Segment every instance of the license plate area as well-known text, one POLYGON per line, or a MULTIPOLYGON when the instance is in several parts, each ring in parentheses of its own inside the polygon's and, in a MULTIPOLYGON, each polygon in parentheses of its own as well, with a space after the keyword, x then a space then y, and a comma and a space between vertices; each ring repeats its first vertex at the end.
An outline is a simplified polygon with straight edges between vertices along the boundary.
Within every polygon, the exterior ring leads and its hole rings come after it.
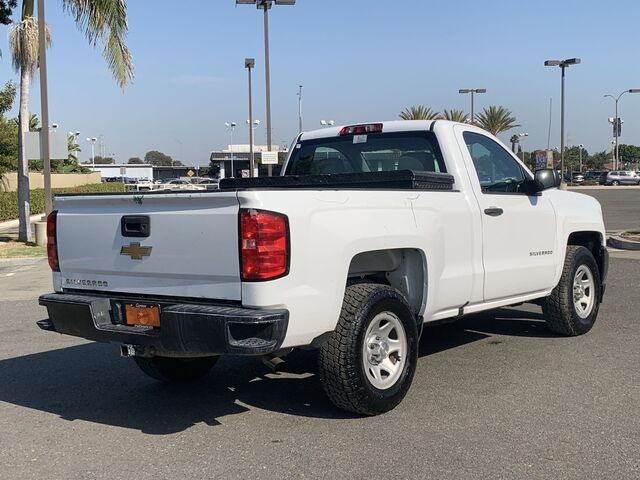
POLYGON ((153 327, 160 328, 160 305, 153 305, 137 303, 124 303, 124 320, 126 325, 137 326, 153 327))

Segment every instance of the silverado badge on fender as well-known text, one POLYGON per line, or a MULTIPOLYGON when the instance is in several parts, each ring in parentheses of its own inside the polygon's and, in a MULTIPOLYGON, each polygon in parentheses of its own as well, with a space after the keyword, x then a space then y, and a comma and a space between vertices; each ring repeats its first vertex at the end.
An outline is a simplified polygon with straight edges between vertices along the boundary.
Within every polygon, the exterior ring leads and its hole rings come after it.
POLYGON ((150 256, 152 249, 152 247, 141 246, 139 242, 129 243, 129 246, 122 246, 120 254, 123 255, 130 256, 134 260, 141 260, 145 256, 150 256))

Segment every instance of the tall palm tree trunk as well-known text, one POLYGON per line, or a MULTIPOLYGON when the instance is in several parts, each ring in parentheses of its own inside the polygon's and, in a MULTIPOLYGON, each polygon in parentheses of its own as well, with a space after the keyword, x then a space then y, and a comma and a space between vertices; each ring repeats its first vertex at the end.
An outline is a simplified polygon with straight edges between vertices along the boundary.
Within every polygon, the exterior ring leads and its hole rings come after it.
POLYGON ((25 68, 21 69, 20 88, 19 122, 18 143, 18 163, 17 167, 18 185, 19 228, 18 237, 19 241, 27 242, 32 240, 32 235, 30 219, 30 190, 28 161, 26 153, 26 133, 29 132, 29 110, 28 105, 30 85, 30 72, 25 68))

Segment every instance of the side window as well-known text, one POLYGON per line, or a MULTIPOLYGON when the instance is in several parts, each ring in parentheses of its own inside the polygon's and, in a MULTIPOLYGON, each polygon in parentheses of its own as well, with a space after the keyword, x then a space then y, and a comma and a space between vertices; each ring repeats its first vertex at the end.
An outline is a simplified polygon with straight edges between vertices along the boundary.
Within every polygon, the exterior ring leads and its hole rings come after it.
POLYGON ((464 132, 463 137, 472 159, 482 191, 486 193, 520 193, 526 178, 525 174, 518 162, 500 145, 491 139, 483 135, 471 132, 464 132))

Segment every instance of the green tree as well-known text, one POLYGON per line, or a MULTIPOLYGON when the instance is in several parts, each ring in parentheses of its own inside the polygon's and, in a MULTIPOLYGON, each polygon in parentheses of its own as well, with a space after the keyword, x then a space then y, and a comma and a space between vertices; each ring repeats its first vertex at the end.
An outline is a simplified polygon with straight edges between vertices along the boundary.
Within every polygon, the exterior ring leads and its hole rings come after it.
POLYGON ((161 152, 157 151, 148 151, 145 155, 144 162, 156 166, 180 166, 183 164, 179 161, 173 160, 172 157, 161 152))
POLYGON ((517 135, 515 134, 510 137, 510 141, 512 148, 512 152, 516 153, 516 144, 517 146, 520 142, 520 137, 517 135))
POLYGON ((143 164, 145 163, 141 158, 137 157, 133 157, 129 158, 127 163, 130 164, 143 164))
POLYGON ((587 161, 589 156, 588 152, 584 147, 576 146, 566 147, 564 158, 565 164, 565 168, 574 171, 580 171, 580 156, 582 156, 582 161, 583 171, 588 162, 587 161))
POLYGON ((618 148, 618 153, 620 160, 625 166, 625 168, 629 167, 630 168, 633 166, 635 169, 635 165, 640 161, 640 147, 633 145, 624 144, 620 144, 618 148))
MULTIPOLYGON (((29 186, 28 167, 24 145, 24 135, 28 130, 28 110, 30 81, 38 65, 38 33, 37 22, 34 16, 35 0, 22 0, 22 13, 20 22, 12 25, 9 34, 9 41, 14 68, 20 75, 20 113, 18 161, 18 196, 20 225, 18 237, 21 242, 31 240, 31 229, 29 223, 30 206, 29 201, 29 186)), ((120 86, 124 87, 133 77, 133 65, 130 53, 124 42, 128 30, 125 0, 61 0, 63 10, 70 14, 91 45, 101 44, 108 67, 120 86)), ((45 34, 47 46, 51 43, 48 27, 45 34)))
POLYGON ((69 154, 67 161, 72 162, 78 163, 78 157, 77 153, 81 151, 80 145, 76 142, 77 138, 75 134, 69 133, 67 137, 68 149, 69 154))
POLYGON ((398 115, 403 120, 434 120, 440 118, 440 113, 432 110, 431 108, 421 105, 408 107, 398 115))
POLYGON ((16 91, 16 85, 12 82, 8 82, 0 91, 0 175, 14 169, 16 165, 17 153, 17 124, 13 121, 6 118, 6 113, 11 109, 15 99, 16 91))
POLYGON ((97 165, 114 164, 116 163, 114 158, 109 156, 105 156, 105 157, 98 155, 96 155, 92 162, 89 162, 97 165))
MULTIPOLYGON (((611 162, 611 152, 606 152, 608 151, 604 150, 600 152, 597 152, 587 157, 585 164, 588 169, 599 170, 604 169, 604 164, 611 162)), ((583 162, 585 161, 583 156, 583 162)))
POLYGON ((484 108, 482 112, 476 115, 476 123, 481 127, 493 134, 497 136, 499 134, 519 126, 516 122, 516 119, 509 110, 502 106, 489 106, 488 108, 484 108))
POLYGON ((455 109, 449 110, 445 109, 442 114, 443 119, 452 121, 456 122, 465 123, 468 121, 468 116, 463 110, 455 109))
POLYGON ((7 25, 11 23, 11 17, 13 9, 17 7, 17 0, 0 0, 0 24, 7 25))

